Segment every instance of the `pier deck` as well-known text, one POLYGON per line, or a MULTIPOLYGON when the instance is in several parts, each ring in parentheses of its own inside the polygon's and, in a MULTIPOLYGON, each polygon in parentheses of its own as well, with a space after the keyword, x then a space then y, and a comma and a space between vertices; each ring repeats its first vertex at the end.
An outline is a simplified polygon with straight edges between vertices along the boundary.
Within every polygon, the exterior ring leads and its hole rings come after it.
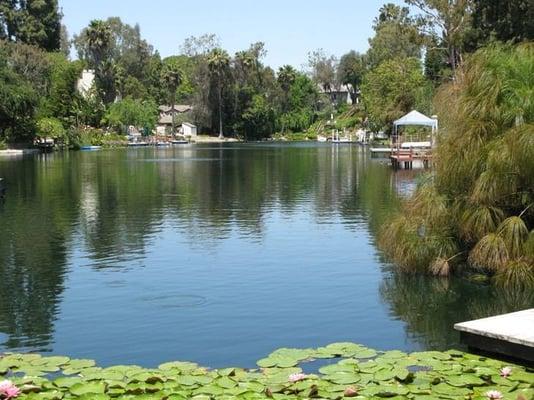
POLYGON ((534 308, 522 311, 506 314, 472 321, 455 324, 454 328, 460 332, 462 341, 470 347, 481 350, 513 357, 519 359, 526 360, 530 362, 534 362, 534 308))

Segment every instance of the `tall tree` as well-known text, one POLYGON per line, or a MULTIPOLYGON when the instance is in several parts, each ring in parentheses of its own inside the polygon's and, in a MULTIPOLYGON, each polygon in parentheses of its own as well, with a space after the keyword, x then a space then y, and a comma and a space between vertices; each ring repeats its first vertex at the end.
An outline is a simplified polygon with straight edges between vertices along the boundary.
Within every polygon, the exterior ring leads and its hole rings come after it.
POLYGON ((57 0, 4 0, 0 2, 0 37, 9 41, 14 41, 34 45, 48 51, 54 51, 60 49, 61 25, 61 20, 62 16, 59 10, 57 0))
POLYGON ((467 33, 471 25, 471 17, 473 9, 473 0, 405 0, 407 4, 414 6, 420 9, 422 12, 427 24, 434 33, 441 37, 441 41, 445 44, 448 54, 449 64, 452 70, 454 78, 456 69, 461 61, 464 41, 467 33))
POLYGON ((506 1, 498 0, 474 0, 473 23, 472 37, 469 44, 472 50, 486 43, 492 39, 496 39, 505 42, 511 41, 516 42, 534 40, 534 5, 532 0, 510 0, 506 1))
POLYGON ((417 107, 426 112, 429 105, 421 104, 420 100, 425 92, 424 89, 428 84, 423 74, 421 63, 418 59, 412 58, 404 59, 398 58, 384 62, 367 74, 362 85, 362 95, 369 118, 374 130, 389 129, 393 121, 417 107))
POLYGON ((367 59, 370 67, 375 67, 385 61, 395 58, 420 58, 422 49, 423 37, 419 30, 420 22, 411 17, 408 7, 401 7, 391 3, 387 3, 379 10, 379 16, 375 19, 373 27, 375 34, 369 41, 370 47, 367 54, 367 59))
POLYGON ((9 66, 5 52, 0 47, 0 140, 14 141, 30 139, 30 133, 35 131, 33 130, 34 122, 33 118, 37 107, 38 94, 26 80, 18 74, 9 66))
POLYGON ((152 85, 151 64, 154 55, 153 48, 148 42, 141 37, 141 31, 139 25, 132 26, 123 22, 117 17, 111 17, 104 21, 98 21, 97 27, 91 23, 88 27, 82 30, 79 35, 75 35, 73 42, 78 53, 78 57, 88 63, 90 67, 96 70, 98 65, 105 81, 106 95, 106 102, 113 101, 117 93, 124 97, 131 93, 126 93, 125 88, 126 80, 130 83, 129 88, 140 87, 142 83, 147 86, 152 85), (95 49, 95 36, 97 36, 97 49, 95 49), (99 62, 95 62, 97 58, 102 58, 99 62))
POLYGON ((174 108, 176 97, 176 92, 182 81, 182 73, 179 67, 176 63, 165 63, 162 72, 162 79, 168 91, 169 99, 171 107, 172 119, 172 133, 175 134, 176 133, 175 126, 175 112, 174 108))
POLYGON ((95 72, 96 83, 105 104, 109 104, 113 102, 116 96, 113 65, 111 57, 112 51, 112 33, 110 27, 106 22, 99 20, 92 20, 85 32, 87 43, 87 47, 85 55, 90 67, 94 68, 95 72))
POLYGON ((348 86, 349 88, 353 103, 356 103, 361 84, 363 80, 363 77, 367 69, 367 60, 365 55, 358 53, 354 51, 350 51, 342 56, 340 59, 337 72, 339 82, 348 86))
POLYGON ((337 82, 336 78, 337 60, 333 55, 327 56, 323 49, 319 49, 308 54, 308 66, 310 67, 313 80, 322 87, 325 92, 330 93, 335 87, 337 82))
POLYGON ((210 52, 208 59, 208 65, 211 76, 215 79, 216 83, 218 104, 219 132, 219 138, 224 138, 223 129, 223 99, 222 94, 224 82, 224 78, 227 72, 230 61, 227 51, 217 48, 210 52))

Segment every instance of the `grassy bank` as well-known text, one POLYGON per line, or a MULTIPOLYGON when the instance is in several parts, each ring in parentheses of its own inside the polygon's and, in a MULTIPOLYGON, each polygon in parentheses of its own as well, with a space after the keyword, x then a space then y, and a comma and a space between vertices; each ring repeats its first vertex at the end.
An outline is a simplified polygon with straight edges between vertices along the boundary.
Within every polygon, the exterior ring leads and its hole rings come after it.
POLYGON ((133 399, 203 400, 218 399, 306 399, 310 398, 337 399, 348 397, 363 399, 381 398, 414 399, 486 399, 491 398, 516 399, 532 399, 534 395, 534 371, 516 365, 457 351, 438 352, 430 351, 407 354, 399 351, 380 352, 353 343, 337 343, 315 349, 279 349, 257 363, 258 369, 229 368, 210 370, 190 362, 167 362, 154 369, 131 366, 97 367, 92 360, 70 359, 66 357, 44 357, 34 354, 6 354, 0 361, 0 379, 8 379, 21 390, 20 399, 108 399, 112 398, 133 399))

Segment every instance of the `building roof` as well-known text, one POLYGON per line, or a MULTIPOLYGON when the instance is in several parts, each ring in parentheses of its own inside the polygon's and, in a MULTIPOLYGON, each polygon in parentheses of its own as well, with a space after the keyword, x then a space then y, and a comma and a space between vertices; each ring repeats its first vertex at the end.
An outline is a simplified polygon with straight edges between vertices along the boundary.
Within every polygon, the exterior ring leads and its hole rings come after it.
POLYGON ((196 128, 196 125, 186 122, 185 122, 181 124, 191 128, 196 128))
POLYGON ((166 112, 164 113, 170 112, 173 108, 176 112, 180 113, 184 113, 192 110, 194 108, 190 105, 176 105, 172 106, 166 105, 161 105, 157 108, 162 112, 166 112))

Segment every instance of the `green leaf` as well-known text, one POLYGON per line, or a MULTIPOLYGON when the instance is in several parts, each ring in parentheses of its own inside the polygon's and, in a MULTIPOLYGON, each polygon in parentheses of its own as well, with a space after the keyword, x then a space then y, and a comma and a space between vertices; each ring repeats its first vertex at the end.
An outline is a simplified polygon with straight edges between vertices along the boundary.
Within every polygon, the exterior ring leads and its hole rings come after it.
POLYGON ((86 394, 90 394, 88 393, 95 394, 104 393, 106 389, 106 385, 101 382, 89 382, 85 383, 78 383, 70 387, 69 390, 73 395, 80 396, 86 394))

